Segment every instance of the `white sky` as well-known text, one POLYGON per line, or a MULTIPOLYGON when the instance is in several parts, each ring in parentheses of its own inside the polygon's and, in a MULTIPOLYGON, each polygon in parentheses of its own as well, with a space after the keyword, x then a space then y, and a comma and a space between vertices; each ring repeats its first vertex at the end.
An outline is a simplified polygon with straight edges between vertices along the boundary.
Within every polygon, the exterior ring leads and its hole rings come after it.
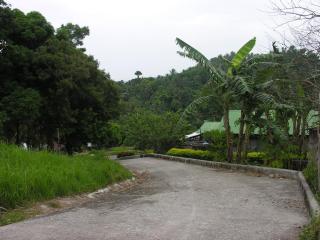
POLYGON ((112 79, 117 81, 122 80, 126 81, 134 77, 134 71, 139 70, 146 76, 155 76, 168 73, 170 69, 174 68, 179 71, 195 64, 189 60, 183 58, 176 54, 178 48, 175 44, 175 38, 179 37, 201 51, 208 57, 213 57, 219 54, 235 51, 248 40, 255 36, 257 37, 257 43, 254 52, 264 52, 271 49, 271 42, 279 36, 272 29, 275 25, 270 14, 270 0, 103 0, 90 0, 6 0, 14 8, 18 8, 25 12, 35 10, 41 12, 54 27, 70 22, 90 27, 90 35, 84 43, 88 53, 93 55, 100 63, 101 67, 111 74, 112 79))

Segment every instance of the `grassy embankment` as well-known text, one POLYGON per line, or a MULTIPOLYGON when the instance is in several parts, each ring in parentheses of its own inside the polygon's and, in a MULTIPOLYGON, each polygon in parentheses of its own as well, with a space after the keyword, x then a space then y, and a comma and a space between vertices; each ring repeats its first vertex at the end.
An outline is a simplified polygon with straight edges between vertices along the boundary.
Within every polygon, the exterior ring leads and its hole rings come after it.
POLYGON ((0 142, 0 207, 9 210, 34 202, 50 199, 57 197, 92 191, 104 187, 108 184, 123 180, 132 177, 131 173, 126 169, 116 162, 106 159, 104 154, 97 152, 93 154, 70 156, 42 151, 37 152, 33 151, 25 151, 15 146, 2 144, 0 142))

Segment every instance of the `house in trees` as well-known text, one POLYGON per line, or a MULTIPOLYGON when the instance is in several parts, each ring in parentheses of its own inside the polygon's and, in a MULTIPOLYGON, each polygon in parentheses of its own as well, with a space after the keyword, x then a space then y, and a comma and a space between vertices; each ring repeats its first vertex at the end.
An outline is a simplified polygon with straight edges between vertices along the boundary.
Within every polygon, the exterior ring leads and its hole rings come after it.
MULTIPOLYGON (((203 134, 215 130, 222 131, 226 130, 224 128, 223 118, 218 122, 205 120, 201 126, 198 130, 185 136, 187 146, 195 148, 204 148, 207 144, 203 139, 203 134)), ((313 147, 317 142, 317 134, 316 127, 318 123, 318 112, 314 111, 310 111, 307 120, 307 124, 305 134, 308 146, 313 147)), ((239 121, 241 114, 241 110, 229 110, 229 120, 231 132, 233 133, 235 140, 239 133, 240 127, 239 121)), ((265 131, 264 132, 263 127, 257 127, 251 132, 250 139, 250 150, 257 150, 261 147, 259 143, 263 136, 265 131)), ((292 119, 289 119, 287 126, 287 132, 289 137, 294 135, 294 124, 292 119)), ((271 115, 275 115, 275 112, 271 110, 271 115)), ((300 128, 300 136, 302 130, 300 128)))

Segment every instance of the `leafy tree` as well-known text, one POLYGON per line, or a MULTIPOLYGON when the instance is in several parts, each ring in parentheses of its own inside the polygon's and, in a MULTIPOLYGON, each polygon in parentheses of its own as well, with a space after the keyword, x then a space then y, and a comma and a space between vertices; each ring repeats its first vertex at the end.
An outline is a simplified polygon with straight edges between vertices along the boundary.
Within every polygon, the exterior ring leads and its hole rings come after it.
POLYGON ((158 152, 165 152, 172 147, 177 146, 184 138, 185 133, 186 135, 187 126, 184 124, 177 125, 179 118, 179 114, 169 112, 164 114, 160 115, 145 111, 140 112, 136 112, 124 117, 121 122, 121 126, 125 136, 124 143, 125 145, 134 146, 139 149, 145 150, 146 149, 153 149, 158 152))
POLYGON ((233 158, 233 143, 232 136, 230 128, 229 119, 229 110, 234 100, 237 95, 243 94, 248 91, 248 85, 245 80, 245 79, 237 75, 237 72, 243 62, 253 48, 255 44, 255 38, 247 42, 235 55, 230 62, 226 71, 222 71, 221 69, 217 69, 204 55, 194 48, 185 42, 178 38, 177 39, 177 43, 185 52, 177 52, 181 55, 193 59, 206 69, 210 74, 210 79, 208 83, 211 86, 213 86, 213 94, 198 99, 188 107, 191 108, 198 102, 203 102, 210 98, 214 95, 218 94, 221 100, 223 108, 223 113, 224 125, 226 133, 227 149, 227 159, 230 163, 233 158))
POLYGON ((15 142, 18 144, 21 142, 21 131, 23 127, 32 127, 33 121, 39 117, 41 101, 40 94, 36 91, 32 89, 28 88, 29 89, 16 88, 11 94, 1 99, 1 108, 4 112, 7 118, 5 122, 6 124, 7 131, 10 131, 16 138, 15 142))
POLYGON ((136 71, 135 74, 137 76, 138 80, 142 74, 142 72, 140 71, 136 71))
POLYGON ((57 31, 56 35, 58 39, 63 40, 70 41, 73 45, 77 47, 79 46, 83 46, 83 41, 85 37, 89 35, 90 32, 88 27, 80 27, 80 26, 76 24, 69 23, 65 25, 63 25, 57 29, 57 31))
POLYGON ((70 23, 62 26, 56 31, 39 12, 32 12, 25 14, 19 10, 11 8, 2 2, 0 9, 0 40, 6 44, 0 55, 0 110, 3 115, 3 133, 6 140, 11 141, 15 136, 15 142, 19 143, 22 139, 26 139, 30 142, 52 146, 57 137, 57 131, 61 141, 70 153, 89 141, 100 146, 110 143, 111 133, 108 121, 118 116, 119 91, 115 84, 105 72, 99 69, 99 64, 93 57, 86 54, 84 49, 79 47, 83 45, 83 38, 89 34, 89 29, 70 23))

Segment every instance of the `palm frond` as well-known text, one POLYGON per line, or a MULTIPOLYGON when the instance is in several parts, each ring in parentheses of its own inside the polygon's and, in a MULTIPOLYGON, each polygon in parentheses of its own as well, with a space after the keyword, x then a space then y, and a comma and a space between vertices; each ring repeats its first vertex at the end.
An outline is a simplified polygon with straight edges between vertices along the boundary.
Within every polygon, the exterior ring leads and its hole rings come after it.
POLYGON ((247 93, 251 93, 252 92, 252 88, 251 88, 249 83, 245 78, 238 76, 237 76, 233 79, 232 80, 232 86, 231 86, 233 91, 238 94, 242 95, 247 93))
POLYGON ((189 58, 194 60, 209 71, 212 78, 218 81, 221 81, 222 77, 218 70, 216 69, 210 61, 210 60, 206 58, 203 54, 193 47, 182 40, 178 38, 176 38, 176 42, 184 51, 185 52, 178 51, 177 53, 182 56, 185 57, 189 58))
POLYGON ((182 114, 179 120, 178 125, 180 125, 182 121, 186 119, 187 116, 191 114, 201 105, 208 102, 211 99, 216 96, 213 93, 212 95, 208 95, 206 96, 200 97, 192 102, 192 103, 188 105, 182 114))
POLYGON ((257 89, 264 90, 269 89, 272 85, 273 87, 274 81, 275 80, 271 80, 267 81, 257 85, 257 87, 256 85, 257 89))
POLYGON ((255 94, 254 98, 255 98, 261 102, 262 103, 266 105, 275 105, 276 103, 276 102, 273 96, 269 94, 261 92, 260 92, 256 94, 255 94))
POLYGON ((239 68, 241 64, 252 50, 255 45, 256 41, 256 40, 255 36, 254 38, 250 40, 241 47, 238 51, 233 58, 231 62, 231 64, 228 70, 228 75, 231 76, 232 74, 232 70, 235 69, 235 70, 239 69, 239 68))

